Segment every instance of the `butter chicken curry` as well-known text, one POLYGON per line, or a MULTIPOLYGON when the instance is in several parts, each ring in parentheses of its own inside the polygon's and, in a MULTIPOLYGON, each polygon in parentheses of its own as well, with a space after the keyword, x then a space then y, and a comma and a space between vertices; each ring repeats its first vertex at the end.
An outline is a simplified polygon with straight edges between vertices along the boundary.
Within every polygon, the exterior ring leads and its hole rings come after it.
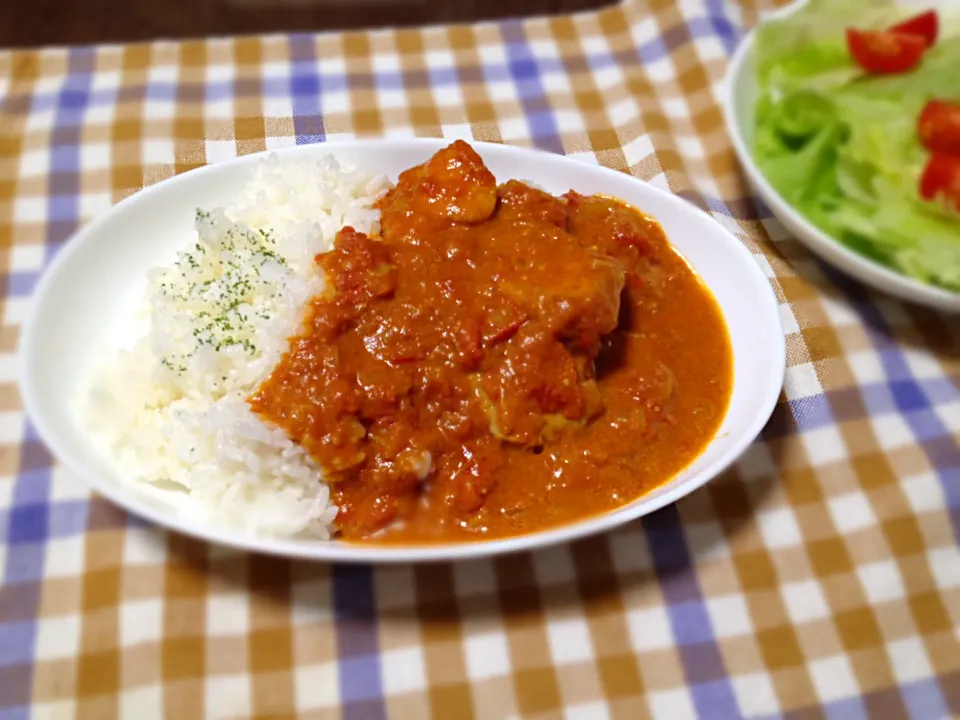
POLYGON ((499 185, 470 145, 458 140, 423 164, 401 173, 398 184, 380 200, 381 234, 373 238, 344 227, 331 252, 316 257, 329 286, 308 308, 305 324, 273 373, 249 400, 254 410, 302 444, 323 468, 339 511, 336 522, 343 539, 427 542, 488 539, 537 531, 622 506, 668 480, 696 457, 713 436, 727 408, 732 382, 732 355, 726 328, 713 297, 667 241, 658 223, 634 208, 611 198, 570 193, 559 198, 514 180, 499 185))

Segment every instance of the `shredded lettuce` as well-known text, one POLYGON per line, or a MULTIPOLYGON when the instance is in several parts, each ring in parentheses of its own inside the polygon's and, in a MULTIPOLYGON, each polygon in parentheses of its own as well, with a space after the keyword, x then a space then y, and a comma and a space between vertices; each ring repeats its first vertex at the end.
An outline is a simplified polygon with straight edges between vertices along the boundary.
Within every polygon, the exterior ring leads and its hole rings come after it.
POLYGON ((960 215, 939 202, 923 202, 918 193, 919 178, 928 155, 916 135, 916 118, 931 97, 960 100, 960 23, 941 12, 941 36, 916 69, 901 75, 867 76, 851 61, 844 38, 846 27, 885 28, 910 13, 885 0, 812 0, 789 17, 768 21, 757 30, 756 49, 759 96, 755 112, 754 155, 763 173, 780 194, 813 222, 848 247, 916 279, 960 292, 960 215))

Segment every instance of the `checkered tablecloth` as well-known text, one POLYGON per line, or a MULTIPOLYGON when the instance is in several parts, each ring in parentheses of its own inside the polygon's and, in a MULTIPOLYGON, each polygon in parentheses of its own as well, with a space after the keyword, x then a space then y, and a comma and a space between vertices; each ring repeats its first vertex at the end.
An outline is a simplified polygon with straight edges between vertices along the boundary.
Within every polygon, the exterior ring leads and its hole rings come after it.
POLYGON ((718 87, 738 38, 758 17, 753 2, 634 0, 598 14, 420 30, 261 37, 0 53, 0 628, 0 718, 342 718, 346 720, 552 718, 942 718, 960 714, 960 321, 871 293, 814 260, 748 195, 721 122, 718 87), (769 427, 733 469, 678 504, 609 534, 537 552, 463 564, 380 568, 285 561, 214 547, 146 525, 94 496, 51 458, 25 417, 15 385, 17 335, 39 273, 78 226, 124 196, 176 173, 241 154, 359 134, 461 137, 533 146, 632 173, 704 208, 744 240, 776 288, 789 349, 785 391, 769 427))

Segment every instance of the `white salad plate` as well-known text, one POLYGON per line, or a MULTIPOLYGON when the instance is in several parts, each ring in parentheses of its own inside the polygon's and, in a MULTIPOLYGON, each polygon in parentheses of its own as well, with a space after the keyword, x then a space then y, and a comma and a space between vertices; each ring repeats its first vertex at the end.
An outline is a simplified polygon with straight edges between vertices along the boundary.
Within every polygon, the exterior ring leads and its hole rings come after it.
MULTIPOLYGON (((818 256, 859 281, 880 291, 917 304, 949 312, 960 312, 960 294, 930 285, 897 272, 848 248, 813 224, 778 193, 765 177, 757 165, 752 154, 755 105, 758 93, 754 56, 755 28, 743 38, 735 53, 727 72, 722 100, 726 125, 736 154, 753 192, 762 199, 781 223, 802 243, 818 256)), ((766 16, 783 18, 803 6, 804 2, 796 2, 766 16)))
MULTIPOLYGON (((757 260, 736 237, 705 213, 677 197, 626 174, 547 153, 487 143, 472 144, 499 181, 518 177, 556 194, 572 189, 585 194, 602 194, 620 198, 656 218, 669 238, 715 295, 729 328, 734 358, 734 380, 731 402, 718 433, 695 461, 656 490, 615 511, 553 529, 507 539, 470 543, 390 546, 258 536, 207 524, 177 509, 183 493, 148 492, 126 479, 110 457, 105 457, 80 416, 68 411, 86 384, 94 362, 112 347, 131 341, 132 315, 145 288, 148 270, 175 261, 177 251, 193 243, 195 208, 224 205, 239 192, 265 154, 251 155, 188 172, 134 193, 78 232, 54 260, 41 279, 21 339, 19 377, 26 408, 43 441, 66 468, 112 502, 156 524, 215 543, 272 554, 329 561, 402 562, 464 559, 536 548, 604 531, 651 513, 691 493, 731 465, 756 438, 773 411, 781 389, 785 366, 785 342, 775 295, 757 260)), ((279 156, 332 156, 395 180, 401 171, 424 161, 449 142, 437 138, 332 142, 279 150, 279 156)))

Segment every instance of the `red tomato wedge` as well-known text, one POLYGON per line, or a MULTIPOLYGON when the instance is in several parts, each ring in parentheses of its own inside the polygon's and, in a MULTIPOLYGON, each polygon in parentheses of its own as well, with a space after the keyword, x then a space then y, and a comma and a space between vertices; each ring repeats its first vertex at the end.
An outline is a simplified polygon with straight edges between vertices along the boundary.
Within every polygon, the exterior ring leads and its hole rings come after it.
POLYGON ((898 33, 921 36, 925 40, 926 47, 930 47, 934 45, 937 39, 939 28, 939 21, 937 12, 934 9, 911 17, 887 29, 887 31, 893 33, 898 33))
POLYGON ((934 99, 928 102, 921 113, 918 119, 917 129, 920 140, 925 147, 933 152, 951 153, 960 156, 960 103, 934 99))
POLYGON ((871 74, 898 74, 910 70, 919 63, 926 49, 926 44, 923 36, 881 31, 862 31, 854 29, 847 29, 847 44, 852 56, 859 66, 871 74))
POLYGON ((946 153, 934 153, 928 161, 920 180, 920 196, 926 200, 933 200, 939 196, 948 204, 960 212, 960 156, 953 155, 946 153))

